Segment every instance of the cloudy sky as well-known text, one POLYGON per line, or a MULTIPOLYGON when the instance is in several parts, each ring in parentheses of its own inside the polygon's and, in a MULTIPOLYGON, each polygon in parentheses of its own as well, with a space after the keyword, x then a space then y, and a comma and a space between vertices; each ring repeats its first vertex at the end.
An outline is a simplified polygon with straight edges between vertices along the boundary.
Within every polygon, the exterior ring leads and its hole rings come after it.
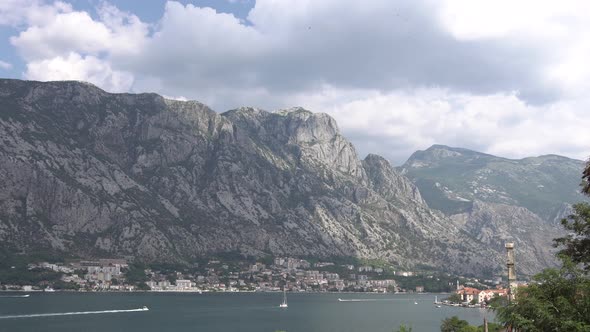
POLYGON ((253 106, 268 110, 297 106, 333 115, 344 133, 357 147, 362 156, 370 152, 386 156, 395 164, 403 163, 413 151, 438 144, 463 147, 511 158, 550 154, 559 154, 580 159, 590 157, 590 1, 499 0, 489 1, 465 0, 364 0, 224 0, 194 1, 0 0, 0 77, 40 80, 87 80, 111 92, 156 92, 171 98, 200 100, 220 113, 239 106, 253 106))

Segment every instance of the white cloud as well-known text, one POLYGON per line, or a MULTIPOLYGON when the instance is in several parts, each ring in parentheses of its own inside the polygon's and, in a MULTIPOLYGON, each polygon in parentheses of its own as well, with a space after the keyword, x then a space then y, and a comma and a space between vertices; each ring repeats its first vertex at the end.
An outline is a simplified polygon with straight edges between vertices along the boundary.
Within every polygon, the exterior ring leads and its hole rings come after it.
POLYGON ((199 100, 220 111, 243 105, 272 109, 297 105, 332 114, 346 133, 363 153, 378 152, 399 163, 413 151, 437 143, 466 147, 511 157, 548 153, 559 153, 582 159, 590 153, 585 145, 590 140, 583 130, 590 125, 582 111, 589 108, 590 70, 586 63, 590 55, 590 2, 569 0, 564 2, 530 1, 425 0, 412 2, 384 0, 364 2, 339 0, 299 1, 258 0, 245 21, 228 14, 171 1, 166 4, 162 19, 150 26, 131 13, 126 13, 107 3, 98 6, 96 18, 63 2, 3 0, 0 4, 0 24, 16 26, 20 32, 10 40, 27 62, 26 78, 43 80, 64 79, 87 80, 109 91, 153 91, 169 96, 199 100))
POLYGON ((103 4, 99 9, 100 21, 94 20, 87 12, 75 11, 68 11, 64 12, 56 10, 43 21, 32 24, 17 36, 10 38, 11 42, 27 60, 34 60, 52 58, 58 56, 64 56, 72 52, 95 55, 105 53, 116 55, 135 55, 139 52, 148 32, 148 27, 135 16, 121 11, 111 5, 103 4))
POLYGON ((44 0, 2 0, 0 3, 0 25, 9 25, 17 27, 25 25, 39 25, 45 23, 59 13, 64 13, 71 12, 72 8, 70 4, 60 1, 56 1, 48 5, 44 0))
POLYGON ((581 24, 586 26, 590 25, 587 21, 590 10, 590 2, 583 0, 566 0, 557 2, 549 0, 522 0, 518 1, 502 0, 491 1, 487 0, 443 0, 439 16, 444 24, 455 37, 468 40, 495 38, 519 38, 523 37, 554 42, 556 38, 571 38, 572 27, 577 27, 581 24))
POLYGON ((590 54, 590 2, 583 0, 552 1, 548 0, 523 0, 519 1, 501 0, 492 1, 480 0, 445 0, 439 15, 442 24, 456 39, 470 41, 489 40, 520 44, 524 47, 534 48, 545 57, 544 63, 539 64, 540 78, 559 88, 564 95, 584 95, 590 87, 590 70, 586 64, 590 54))
POLYGON ((133 75, 127 72, 114 70, 108 62, 92 56, 82 56, 76 53, 71 53, 66 57, 58 56, 54 58, 34 61, 28 63, 25 78, 33 80, 40 80, 44 81, 57 80, 77 80, 90 82, 107 90, 113 92, 122 92, 129 91, 133 83, 133 75))
POLYGON ((53 20, 44 25, 35 25, 22 32, 16 37, 11 37, 11 42, 27 60, 34 60, 51 58, 65 55, 73 51, 89 54, 96 54, 108 48, 110 41, 110 35, 109 31, 104 24, 94 21, 87 12, 70 12, 55 15, 53 20))
POLYGON ((586 129, 590 124, 585 118, 585 109, 579 106, 590 105, 590 100, 575 102, 559 102, 547 105, 534 106, 521 101, 515 93, 505 93, 481 96, 455 92, 445 89, 431 88, 407 90, 399 90, 392 92, 338 90, 331 87, 325 87, 316 94, 299 96, 300 103, 308 108, 330 114, 336 119, 344 133, 355 140, 361 153, 378 153, 400 165, 414 151, 438 144, 469 148, 505 157, 516 158, 553 153, 586 160, 590 152, 588 145, 590 134, 586 129))
POLYGON ((12 69, 12 64, 7 62, 3 61, 0 60, 0 68, 6 70, 12 69))

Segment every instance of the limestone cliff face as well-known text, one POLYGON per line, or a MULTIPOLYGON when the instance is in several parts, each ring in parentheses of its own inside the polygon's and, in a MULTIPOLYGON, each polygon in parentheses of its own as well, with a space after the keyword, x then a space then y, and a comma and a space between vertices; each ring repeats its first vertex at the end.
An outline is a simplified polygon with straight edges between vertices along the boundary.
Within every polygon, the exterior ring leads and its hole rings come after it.
MULTIPOLYGON (((252 108, 242 108, 219 114, 200 103, 167 100, 155 94, 109 94, 91 85, 78 82, 31 82, 0 79, 0 246, 11 250, 28 251, 49 248, 89 256, 98 254, 131 255, 146 261, 186 261, 213 253, 235 251, 253 255, 269 254, 296 256, 350 256, 385 259, 407 268, 420 264, 457 272, 473 272, 502 269, 503 248, 482 238, 473 238, 460 223, 428 208, 416 186, 379 156, 371 155, 361 161, 352 145, 341 135, 332 117, 296 108, 272 113, 252 108)), ((532 259, 530 269, 542 267, 544 261, 532 259)))

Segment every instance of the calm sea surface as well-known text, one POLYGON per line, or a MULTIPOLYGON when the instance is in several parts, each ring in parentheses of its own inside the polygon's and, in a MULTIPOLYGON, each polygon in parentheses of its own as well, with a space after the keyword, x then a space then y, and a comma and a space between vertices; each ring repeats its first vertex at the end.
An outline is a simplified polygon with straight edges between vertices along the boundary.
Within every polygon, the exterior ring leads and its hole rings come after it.
POLYGON ((33 293, 27 298, 4 297, 23 293, 0 293, 0 331, 143 331, 240 331, 337 332, 392 332, 402 323, 412 326, 415 332, 439 331, 441 319, 455 315, 474 324, 480 325, 484 317, 493 318, 493 314, 487 310, 449 307, 436 308, 433 304, 434 294, 411 295, 407 294, 288 294, 289 307, 283 310, 277 306, 282 300, 282 293, 239 293, 197 294, 149 293, 33 293), (90 311, 125 310, 141 308, 146 305, 150 311, 73 314, 90 311), (337 298, 369 300, 364 302, 339 302, 337 298), (64 313, 60 316, 27 316, 27 315, 64 313))

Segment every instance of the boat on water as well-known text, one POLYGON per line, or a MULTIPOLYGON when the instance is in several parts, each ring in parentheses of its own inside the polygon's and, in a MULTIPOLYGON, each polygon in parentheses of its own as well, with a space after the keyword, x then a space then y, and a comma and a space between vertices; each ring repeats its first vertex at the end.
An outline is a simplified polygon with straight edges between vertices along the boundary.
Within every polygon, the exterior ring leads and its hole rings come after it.
POLYGON ((437 308, 441 308, 441 302, 438 301, 438 297, 436 295, 435 298, 434 303, 436 307, 437 308))
POLYGON ((143 306, 141 309, 144 311, 149 311, 149 308, 147 306, 143 306))
POLYGON ((0 296, 0 298, 26 298, 30 297, 30 294, 26 294, 24 295, 4 295, 0 296))
POLYGON ((44 289, 44 292, 54 292, 56 291, 52 288, 50 287, 46 287, 48 288, 44 289))
POLYGON ((288 307, 286 294, 286 290, 284 288, 283 293, 283 302, 278 306, 281 308, 286 308, 288 307))

